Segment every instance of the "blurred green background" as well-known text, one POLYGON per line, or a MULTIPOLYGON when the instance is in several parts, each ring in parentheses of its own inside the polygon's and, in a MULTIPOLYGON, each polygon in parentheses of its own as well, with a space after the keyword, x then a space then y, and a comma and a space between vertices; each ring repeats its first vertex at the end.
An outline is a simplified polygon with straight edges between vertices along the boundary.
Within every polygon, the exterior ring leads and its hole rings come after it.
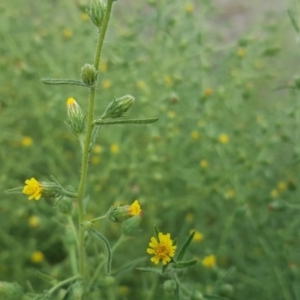
MULTIPOLYGON (((129 203, 138 198, 143 210, 142 230, 129 242, 124 243, 115 254, 113 269, 117 269, 127 262, 147 255, 146 251, 155 223, 163 233, 169 232, 183 242, 190 230, 195 229, 198 234, 188 253, 189 258, 198 258, 200 262, 182 276, 188 288, 233 299, 300 299, 299 273, 299 192, 300 126, 298 65, 299 59, 299 36, 287 13, 289 8, 296 23, 300 16, 297 2, 263 4, 254 0, 251 6, 236 1, 176 0, 120 1, 116 2, 104 48, 97 91, 96 115, 100 116, 108 103, 115 97, 131 94, 137 99, 128 116, 134 118, 159 117, 159 122, 145 126, 108 127, 100 129, 92 156, 87 192, 90 198, 88 209, 90 218, 104 214, 113 203, 129 203), (216 267, 210 268, 201 263, 204 257, 212 254, 216 257, 216 267)), ((0 209, 0 281, 17 281, 27 290, 28 282, 39 292, 50 287, 34 274, 37 270, 62 279, 71 275, 62 216, 49 201, 30 201, 22 194, 6 195, 5 190, 24 185, 25 180, 32 177, 42 181, 54 175, 62 185, 78 187, 81 154, 78 143, 65 126, 67 97, 74 97, 85 111, 89 94, 83 87, 47 86, 39 81, 44 77, 79 79, 81 66, 93 61, 97 32, 84 11, 88 1, 28 1, 12 0, 0 3, 0 129, 1 194, 0 209), (39 250, 44 254, 40 262, 33 260, 33 254, 39 250)), ((116 279, 116 299, 146 299, 154 282, 154 297, 162 297, 161 280, 156 281, 155 276, 134 270, 116 279)), ((105 220, 97 226, 113 244, 120 237, 121 227, 105 220)), ((148 256, 139 266, 151 266, 148 256)))

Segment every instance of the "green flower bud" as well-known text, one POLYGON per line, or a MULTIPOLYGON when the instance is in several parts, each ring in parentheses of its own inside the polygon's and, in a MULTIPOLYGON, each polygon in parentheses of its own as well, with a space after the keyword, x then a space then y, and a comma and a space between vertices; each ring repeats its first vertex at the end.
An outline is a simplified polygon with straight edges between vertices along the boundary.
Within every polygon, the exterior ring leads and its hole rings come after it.
POLYGON ((106 8, 106 5, 103 0, 91 0, 89 9, 86 10, 92 22, 98 27, 100 27, 103 21, 104 16, 106 8))
POLYGON ((97 79, 98 72, 97 71, 93 65, 89 64, 85 64, 82 68, 81 71, 81 76, 82 80, 85 84, 89 86, 93 86, 97 79))
POLYGON ((71 199, 67 197, 64 197, 60 200, 59 200, 56 206, 59 210, 61 212, 68 215, 71 215, 72 209, 72 199, 71 199))
POLYGON ((125 96, 113 100, 107 107, 105 112, 101 118, 103 119, 110 118, 117 118, 122 116, 125 112, 129 110, 129 109, 133 104, 134 100, 135 100, 133 96, 129 95, 125 95, 125 96))
POLYGON ((177 285, 175 281, 173 280, 165 280, 163 284, 163 288, 164 292, 169 293, 174 293, 177 287, 177 285))
POLYGON ((124 205, 121 205, 117 206, 112 206, 108 212, 108 218, 113 222, 121 222, 131 217, 130 212, 130 206, 128 205, 122 206, 124 205))
POLYGON ((69 129, 74 135, 79 137, 80 136, 84 133, 86 125, 86 119, 84 115, 83 115, 80 107, 74 98, 70 97, 67 101, 67 108, 68 118, 66 122, 67 125, 69 129))
POLYGON ((126 220, 122 223, 122 230, 124 234, 124 235, 128 236, 132 236, 136 234, 138 232, 140 223, 141 221, 141 217, 142 216, 138 215, 133 216, 133 217, 126 220))
POLYGON ((93 223, 90 221, 87 220, 85 221, 81 224, 86 231, 89 230, 93 227, 93 223))
POLYGON ((22 299, 23 295, 23 289, 20 285, 16 283, 12 283, 8 282, 0 281, 0 299, 18 300, 22 299))

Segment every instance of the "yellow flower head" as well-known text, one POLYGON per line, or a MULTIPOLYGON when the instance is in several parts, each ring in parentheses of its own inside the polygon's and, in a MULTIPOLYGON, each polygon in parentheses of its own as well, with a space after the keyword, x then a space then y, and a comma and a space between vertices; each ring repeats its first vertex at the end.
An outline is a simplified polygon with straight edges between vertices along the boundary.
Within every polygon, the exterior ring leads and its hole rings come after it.
POLYGON ((29 225, 31 228, 35 228, 39 225, 40 221, 40 220, 37 216, 33 215, 29 218, 29 225))
POLYGON ((73 35, 73 31, 71 29, 67 28, 63 30, 63 33, 62 33, 65 38, 69 38, 73 35))
POLYGON ((44 261, 44 254, 40 251, 36 251, 32 254, 31 258, 31 261, 34 263, 40 263, 44 261))
POLYGON ((228 144, 229 143, 229 139, 228 135, 224 134, 221 134, 219 137, 219 142, 223 144, 228 144))
POLYGON ((32 138, 28 136, 24 136, 21 140, 21 143, 23 147, 28 147, 32 145, 33 143, 33 142, 32 138))
POLYGON ((287 190, 287 183, 283 181, 280 181, 277 186, 279 191, 283 192, 283 191, 287 190))
POLYGON ((199 140, 200 139, 200 135, 198 131, 195 130, 191 132, 191 138, 194 140, 199 140))
POLYGON ((189 3, 187 5, 186 3, 185 9, 186 13, 192 13, 194 11, 194 7, 193 4, 189 3))
POLYGON ((107 80, 103 80, 102 83, 102 88, 105 89, 109 89, 112 85, 112 84, 111 80, 105 79, 107 80))
POLYGON ((246 55, 246 49, 244 48, 239 48, 237 52, 237 56, 242 58, 243 57, 246 55))
POLYGON ((207 268, 214 268, 216 265, 216 257, 214 255, 210 255, 205 257, 204 258, 202 261, 202 265, 207 268))
POLYGON ((139 215, 142 211, 138 201, 139 200, 135 200, 130 206, 129 211, 131 216, 139 215))
POLYGON ((195 233, 193 239, 194 242, 200 242, 204 239, 204 235, 200 232, 196 230, 192 230, 191 229, 190 234, 194 231, 195 231, 195 233))
POLYGON ((27 195, 29 195, 29 200, 36 199, 34 200, 38 200, 40 199, 42 195, 43 189, 41 185, 35 178, 30 178, 32 179, 27 179, 25 182, 26 185, 24 186, 23 193, 27 195))
POLYGON ((211 96, 213 92, 212 88, 208 87, 204 90, 204 96, 207 97, 211 96))
POLYGON ((162 260, 162 264, 165 265, 171 261, 171 259, 175 254, 176 246, 173 246, 173 241, 171 238, 169 232, 168 234, 164 234, 160 232, 158 236, 158 240, 154 237, 151 238, 151 243, 150 241, 149 246, 152 248, 147 248, 147 253, 150 254, 154 254, 154 257, 151 258, 151 260, 154 264, 158 264, 160 260, 161 262, 162 260))
POLYGON ((208 161, 204 159, 200 161, 200 166, 202 169, 206 169, 208 166, 208 161))
POLYGON ((118 154, 120 150, 119 151, 119 147, 118 144, 115 143, 110 146, 110 151, 114 154, 118 154))

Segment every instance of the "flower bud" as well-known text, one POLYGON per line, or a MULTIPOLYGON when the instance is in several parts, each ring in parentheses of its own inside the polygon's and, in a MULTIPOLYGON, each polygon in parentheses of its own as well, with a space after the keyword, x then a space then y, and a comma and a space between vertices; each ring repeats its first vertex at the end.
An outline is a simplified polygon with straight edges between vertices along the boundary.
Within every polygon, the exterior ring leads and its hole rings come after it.
POLYGON ((125 95, 125 96, 115 99, 107 106, 106 110, 101 118, 103 119, 110 118, 117 118, 122 116, 125 112, 129 110, 129 109, 133 104, 134 100, 135 100, 133 96, 129 95, 125 95))
POLYGON ((91 221, 87 220, 86 220, 81 224, 83 228, 87 231, 91 229, 93 227, 93 223, 91 221))
POLYGON ((93 86, 97 79, 98 72, 97 71, 93 65, 89 64, 85 64, 81 69, 81 76, 82 80, 85 84, 89 86, 93 86))
POLYGON ((16 283, 12 283, 8 282, 0 281, 0 299, 22 299, 23 295, 23 291, 22 287, 18 284, 16 283))
POLYGON ((72 209, 72 199, 71 199, 67 197, 64 197, 60 200, 59 200, 56 206, 59 210, 61 212, 64 214, 71 215, 72 209))
POLYGON ((106 8, 106 5, 103 0, 91 0, 90 3, 90 7, 86 11, 90 18, 93 23, 98 27, 100 27, 102 23, 104 16, 106 8))
POLYGON ((177 288, 177 285, 175 281, 173 280, 165 280, 163 284, 163 288, 164 292, 169 293, 167 294, 171 293, 174 293, 177 288))
POLYGON ((85 116, 83 115, 80 107, 74 98, 70 97, 67 101, 67 108, 68 118, 66 122, 67 125, 71 132, 76 136, 80 135, 84 133, 86 124, 85 120, 85 116))
POLYGON ((141 221, 141 217, 142 216, 138 215, 133 216, 133 217, 126 220, 122 223, 122 230, 124 235, 127 236, 132 236, 136 234, 138 232, 140 223, 141 221))
POLYGON ((109 219, 114 222, 121 222, 126 220, 132 217, 140 214, 141 212, 142 211, 138 202, 138 200, 135 200, 130 206, 128 205, 124 205, 112 206, 107 214, 109 219))

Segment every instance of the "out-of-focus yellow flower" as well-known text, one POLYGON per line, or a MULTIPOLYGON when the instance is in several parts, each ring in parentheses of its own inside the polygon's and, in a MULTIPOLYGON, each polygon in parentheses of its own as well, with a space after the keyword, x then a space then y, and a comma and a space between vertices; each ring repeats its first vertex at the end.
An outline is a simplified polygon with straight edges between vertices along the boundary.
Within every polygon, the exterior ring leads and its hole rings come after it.
POLYGON ((102 84, 102 88, 105 89, 109 89, 112 85, 112 84, 111 80, 105 79, 107 80, 103 80, 101 86, 102 84))
POLYGON ((239 48, 237 51, 237 56, 241 58, 245 56, 246 54, 246 49, 244 48, 239 48))
POLYGON ((65 28, 62 33, 63 35, 63 37, 68 38, 72 37, 73 35, 73 31, 71 29, 67 28, 65 28))
POLYGON ((103 152, 103 150, 102 146, 97 144, 97 145, 94 146, 93 151, 94 153, 99 154, 103 152))
POLYGON ((165 265, 171 261, 171 259, 175 254, 176 246, 173 246, 173 241, 171 238, 169 233, 165 234, 159 232, 158 236, 158 240, 154 237, 151 238, 151 242, 149 244, 150 248, 147 248, 147 252, 148 254, 152 254, 155 256, 151 258, 151 260, 154 264, 158 264, 160 260, 164 266, 165 265))
POLYGON ((168 87, 171 87, 173 84, 173 80, 170 75, 165 75, 164 77, 164 81, 168 87))
POLYGON ((204 92, 204 96, 207 97, 211 96, 213 92, 212 88, 208 87, 206 88, 205 88, 204 92))
POLYGON ((115 143, 110 146, 110 151, 114 154, 118 154, 120 150, 118 144, 115 143))
POLYGON ((26 185, 24 186, 23 191, 24 194, 29 195, 29 200, 36 199, 34 200, 38 200, 41 198, 43 190, 42 185, 34 178, 30 178, 32 179, 27 179, 25 182, 26 185))
POLYGON ((194 140, 199 140, 200 139, 200 135, 198 131, 195 130, 191 132, 191 138, 194 140))
POLYGON ((236 194, 235 190, 231 188, 232 189, 228 189, 225 193, 225 197, 226 199, 230 199, 234 198, 236 194))
POLYGON ((33 143, 33 142, 32 138, 28 136, 24 136, 23 138, 22 136, 21 143, 23 147, 30 147, 33 143))
POLYGON ((81 15, 81 20, 85 21, 89 20, 89 17, 87 13, 85 12, 84 11, 81 15))
POLYGON ((94 154, 91 158, 91 164, 96 165, 100 163, 100 157, 95 155, 94 154))
POLYGON ((39 223, 40 225, 40 220, 37 216, 33 215, 29 218, 28 224, 29 222, 29 226, 32 228, 34 228, 38 227, 39 223))
POLYGON ((204 159, 200 161, 200 166, 202 169, 206 169, 207 168, 209 163, 208 162, 208 161, 204 159))
POLYGON ((195 231, 195 233, 192 241, 196 242, 200 242, 204 239, 204 235, 200 232, 196 230, 191 230, 190 229, 190 234, 194 231, 195 231))
POLYGON ((108 69, 108 65, 106 61, 105 60, 101 62, 99 68, 100 72, 102 73, 106 73, 108 69))
POLYGON ((174 111, 168 111, 168 117, 172 119, 176 117, 176 112, 174 111))
POLYGON ((185 220, 188 222, 192 222, 193 221, 195 217, 193 213, 187 213, 185 216, 185 220))
POLYGON ((34 263, 39 264, 37 263, 42 263, 44 260, 44 254, 40 251, 36 251, 32 254, 31 259, 31 261, 34 263))
POLYGON ((278 190, 281 192, 285 191, 286 189, 287 191, 287 186, 288 186, 286 182, 282 181, 280 181, 277 186, 278 190))
POLYGON ((131 205, 129 209, 131 217, 132 216, 139 215, 142 211, 138 201, 139 200, 135 200, 131 205))
POLYGON ((277 189, 273 189, 270 193, 270 196, 273 198, 278 198, 279 196, 279 191, 277 189))
POLYGON ((219 137, 219 142, 223 144, 228 144, 229 142, 229 138, 227 134, 221 134, 219 137))
POLYGON ((186 13, 192 13, 194 10, 194 5, 192 3, 188 3, 187 5, 186 3, 185 9, 186 13))
POLYGON ((263 68, 263 62, 260 60, 256 60, 254 63, 255 68, 259 70, 263 68))
POLYGON ((120 285, 119 288, 119 294, 123 296, 127 296, 129 294, 130 290, 128 286, 124 285, 120 285))
POLYGON ((204 258, 202 261, 202 265, 207 268, 214 268, 216 265, 216 257, 214 255, 210 255, 205 257, 204 258))

